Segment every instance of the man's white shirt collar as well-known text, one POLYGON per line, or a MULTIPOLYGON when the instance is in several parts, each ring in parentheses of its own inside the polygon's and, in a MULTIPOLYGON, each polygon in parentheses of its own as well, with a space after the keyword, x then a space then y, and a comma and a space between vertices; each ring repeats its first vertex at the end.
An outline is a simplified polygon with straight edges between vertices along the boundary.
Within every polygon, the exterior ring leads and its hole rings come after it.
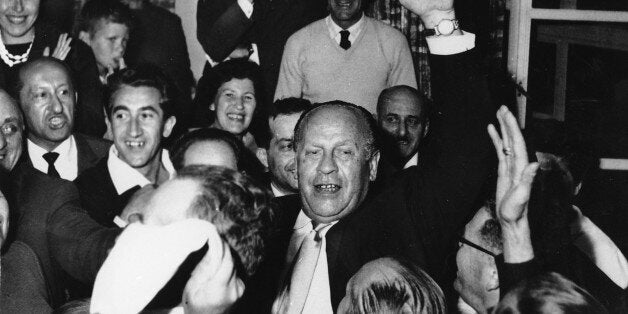
MULTIPOLYGON (((110 175, 114 186, 119 196, 120 195, 132 188, 136 186, 142 187, 153 183, 138 171, 129 165, 118 157, 118 151, 113 144, 110 149, 107 164, 110 175)), ((170 179, 175 175, 175 171, 171 161, 167 150, 162 149, 161 156, 161 163, 169 174, 170 179)))
POLYGON ((407 161, 403 168, 404 169, 406 169, 412 166, 417 166, 418 162, 418 152, 416 152, 411 158, 411 159, 407 161))
MULTIPOLYGON (((77 177, 78 173, 78 153, 76 143, 73 135, 71 135, 54 149, 51 151, 59 154, 59 156, 55 162, 54 165, 61 178, 71 181, 77 177)), ((29 156, 34 168, 44 173, 48 173, 48 164, 42 156, 49 151, 37 145, 29 139, 27 141, 27 148, 29 156)))
MULTIPOLYGON (((335 40, 339 45, 341 38, 340 31, 344 30, 334 22, 330 15, 325 18, 331 38, 335 40)), ((359 35, 363 28, 365 18, 364 17, 364 13, 362 13, 362 16, 359 21, 354 24, 347 29, 350 33, 349 37, 349 41, 353 44, 356 39, 359 35)))
POLYGON ((280 197, 285 196, 290 194, 283 192, 278 188, 277 188, 273 182, 270 183, 272 194, 273 192, 274 197, 280 197))

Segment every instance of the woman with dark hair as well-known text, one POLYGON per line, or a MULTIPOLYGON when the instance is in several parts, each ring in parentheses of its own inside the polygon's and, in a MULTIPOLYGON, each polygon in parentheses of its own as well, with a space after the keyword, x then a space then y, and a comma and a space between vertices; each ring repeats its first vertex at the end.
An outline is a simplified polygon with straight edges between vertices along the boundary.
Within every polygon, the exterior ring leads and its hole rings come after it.
POLYGON ((256 148, 253 141, 254 130, 260 129, 263 118, 263 88, 260 76, 259 68, 255 63, 241 59, 233 59, 221 63, 215 67, 199 82, 196 103, 198 116, 197 126, 208 126, 227 131, 242 139, 246 146, 254 152, 256 148))

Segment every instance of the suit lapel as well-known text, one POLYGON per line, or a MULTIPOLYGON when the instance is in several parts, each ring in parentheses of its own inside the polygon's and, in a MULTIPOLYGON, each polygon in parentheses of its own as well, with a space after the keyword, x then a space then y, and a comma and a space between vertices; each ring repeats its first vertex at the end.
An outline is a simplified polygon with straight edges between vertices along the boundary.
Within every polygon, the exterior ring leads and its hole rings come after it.
POLYGON ((77 153, 78 173, 81 173, 92 165, 95 165, 98 161, 99 158, 90 146, 86 138, 79 134, 73 134, 77 148, 77 153))

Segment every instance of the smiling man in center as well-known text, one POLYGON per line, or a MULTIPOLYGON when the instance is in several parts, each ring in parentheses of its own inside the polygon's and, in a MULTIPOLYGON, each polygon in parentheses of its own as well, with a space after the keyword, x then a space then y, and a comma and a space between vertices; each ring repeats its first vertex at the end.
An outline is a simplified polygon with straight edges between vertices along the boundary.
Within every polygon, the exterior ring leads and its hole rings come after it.
POLYGON ((173 176, 175 172, 167 150, 161 149, 161 139, 170 136, 177 119, 172 115, 172 102, 169 85, 165 76, 159 69, 151 66, 125 69, 109 78, 108 93, 107 122, 114 142, 107 157, 102 159, 94 168, 88 170, 75 180, 79 189, 83 208, 98 222, 105 226, 117 226, 116 220, 132 196, 139 188, 150 184, 159 185, 173 176))

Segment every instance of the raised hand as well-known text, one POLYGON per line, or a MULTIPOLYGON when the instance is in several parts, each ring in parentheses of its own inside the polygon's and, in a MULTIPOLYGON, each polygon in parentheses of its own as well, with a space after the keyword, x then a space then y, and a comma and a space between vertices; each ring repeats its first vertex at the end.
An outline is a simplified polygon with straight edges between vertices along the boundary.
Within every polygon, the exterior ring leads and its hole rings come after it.
POLYGON ((446 18, 452 19, 455 18, 455 13, 453 5, 454 0, 400 0, 400 3, 409 10, 418 15, 419 15, 424 24, 428 28, 432 28, 439 23, 441 19, 446 18))
POLYGON ((227 313, 231 307, 244 293, 244 283, 236 275, 234 264, 230 249, 225 241, 222 241, 222 246, 210 243, 208 252, 194 270, 184 289, 183 298, 183 306, 186 313, 227 313))
POLYGON ((59 37, 57 44, 51 56, 49 47, 44 48, 43 56, 50 56, 57 59, 61 60, 65 60, 71 49, 70 44, 73 38, 69 37, 67 33, 62 33, 59 37))
POLYGON ((527 216, 528 204, 534 178, 538 169, 538 163, 529 163, 525 142, 515 118, 506 107, 502 106, 497 113, 497 118, 499 122, 501 131, 501 138, 494 125, 488 125, 488 131, 495 147, 499 162, 498 169, 498 177, 496 191, 496 214, 502 229, 502 233, 504 244, 504 258, 506 262, 520 262, 529 260, 534 256, 530 240, 530 233, 527 216))

